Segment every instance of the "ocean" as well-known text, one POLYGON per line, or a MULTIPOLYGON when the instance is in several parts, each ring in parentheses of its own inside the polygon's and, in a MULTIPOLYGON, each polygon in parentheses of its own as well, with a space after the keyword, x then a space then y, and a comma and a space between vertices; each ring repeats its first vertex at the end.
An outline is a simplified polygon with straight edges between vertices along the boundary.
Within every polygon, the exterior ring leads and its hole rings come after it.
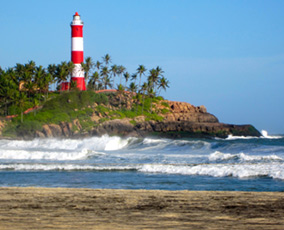
POLYGON ((46 139, 22 140, 0 140, 0 187, 19 186, 86 188, 132 189, 188 190, 227 191, 284 191, 284 135, 269 136, 266 131, 262 131, 263 137, 258 138, 250 137, 238 137, 230 136, 226 139, 191 139, 137 138, 126 138, 105 136, 80 139, 46 139))

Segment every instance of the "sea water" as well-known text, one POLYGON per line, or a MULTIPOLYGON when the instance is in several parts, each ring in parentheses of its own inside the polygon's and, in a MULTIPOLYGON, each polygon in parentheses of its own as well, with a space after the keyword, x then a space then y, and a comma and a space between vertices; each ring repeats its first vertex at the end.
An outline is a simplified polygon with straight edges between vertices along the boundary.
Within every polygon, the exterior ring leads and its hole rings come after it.
POLYGON ((263 137, 258 138, 252 137, 238 137, 230 136, 226 139, 178 139, 150 138, 125 138, 105 136, 80 139, 36 139, 27 141, 21 140, 0 140, 0 186, 29 186, 52 187, 95 188, 138 189, 192 190, 262 191, 284 191, 284 135, 269 136, 266 131, 262 131, 263 137))

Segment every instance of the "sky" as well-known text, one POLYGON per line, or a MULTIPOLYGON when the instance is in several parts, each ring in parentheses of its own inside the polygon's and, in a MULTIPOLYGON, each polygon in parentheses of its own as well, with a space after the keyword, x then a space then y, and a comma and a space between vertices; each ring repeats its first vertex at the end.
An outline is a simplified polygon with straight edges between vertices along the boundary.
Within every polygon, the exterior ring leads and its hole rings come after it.
POLYGON ((204 105, 209 113, 214 114, 220 122, 234 124, 252 124, 259 130, 266 130, 270 134, 284 134, 284 25, 284 1, 280 0, 214 0, 76 0, 8 0, 0 0, 1 10, 0 66, 4 69, 15 66, 17 62, 24 64, 31 60, 45 67, 53 63, 58 64, 62 61, 69 61, 71 57, 71 34, 70 23, 75 12, 79 13, 84 23, 84 53, 85 57, 91 56, 94 61, 101 61, 103 56, 108 53, 111 57, 112 63, 125 66, 130 73, 134 73, 140 64, 144 64, 148 70, 159 66, 165 71, 164 75, 170 82, 170 88, 161 93, 166 99, 187 102, 195 106, 204 105))

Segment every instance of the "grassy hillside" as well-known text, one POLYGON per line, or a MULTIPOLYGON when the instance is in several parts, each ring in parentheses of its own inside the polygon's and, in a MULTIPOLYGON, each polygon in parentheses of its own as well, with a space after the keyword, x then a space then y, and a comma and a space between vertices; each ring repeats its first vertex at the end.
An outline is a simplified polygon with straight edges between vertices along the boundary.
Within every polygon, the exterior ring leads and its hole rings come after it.
POLYGON ((36 110, 24 115, 22 123, 20 116, 12 119, 6 126, 3 132, 3 136, 7 136, 12 137, 26 135, 32 135, 36 130, 41 131, 44 124, 59 124, 62 122, 71 122, 75 120, 79 121, 81 128, 80 132, 87 132, 97 125, 111 119, 117 119, 128 118, 132 119, 131 123, 135 124, 135 118, 142 115, 145 120, 161 120, 164 118, 157 113, 166 113, 170 110, 167 109, 167 103, 162 102, 164 109, 157 111, 153 105, 163 99, 162 97, 154 97, 144 96, 140 94, 134 95, 135 94, 125 93, 119 94, 116 92, 98 94, 93 91, 76 91, 65 92, 60 94, 54 94, 51 99, 50 99, 44 103, 41 109, 36 110))

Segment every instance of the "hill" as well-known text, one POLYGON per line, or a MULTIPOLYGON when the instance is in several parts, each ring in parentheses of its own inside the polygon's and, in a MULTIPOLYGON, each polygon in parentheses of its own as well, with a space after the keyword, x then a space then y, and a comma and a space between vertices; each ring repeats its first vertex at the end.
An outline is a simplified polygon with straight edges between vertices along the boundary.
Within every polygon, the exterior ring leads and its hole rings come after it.
POLYGON ((208 112, 204 106, 194 106, 185 102, 177 102, 165 100, 161 97, 149 96, 122 91, 111 90, 113 91, 100 91, 98 94, 93 91, 73 91, 56 94, 37 109, 25 114, 22 121, 20 117, 2 120, 0 127, 3 137, 20 138, 33 138, 37 137, 41 138, 54 137, 75 138, 93 136, 100 136, 106 134, 111 135, 145 137, 146 136, 157 136, 178 138, 183 137, 219 137, 224 138, 229 135, 248 136, 262 136, 252 125, 236 125, 220 123, 216 117, 208 112))

